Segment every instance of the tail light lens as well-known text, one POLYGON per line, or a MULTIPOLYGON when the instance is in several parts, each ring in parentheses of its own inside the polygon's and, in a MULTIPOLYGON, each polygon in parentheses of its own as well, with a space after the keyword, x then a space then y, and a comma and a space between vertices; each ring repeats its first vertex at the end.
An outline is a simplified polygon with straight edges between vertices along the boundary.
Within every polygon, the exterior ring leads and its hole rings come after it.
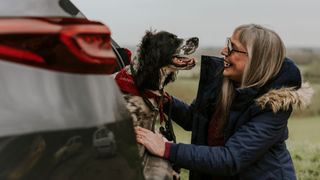
POLYGON ((24 50, 20 49, 16 49, 9 46, 4 45, 0 45, 0 51, 1 57, 11 59, 11 58, 16 59, 21 59, 26 60, 24 61, 31 63, 29 62, 38 63, 44 63, 44 59, 36 54, 29 51, 24 50))
POLYGON ((2 18, 0 21, 0 59, 4 60, 38 67, 52 70, 76 73, 85 73, 108 74, 113 72, 116 65, 116 57, 112 49, 111 44, 110 30, 106 26, 101 23, 84 19, 62 18, 2 18))
POLYGON ((101 58, 107 58, 111 56, 110 52, 108 50, 111 48, 110 43, 110 37, 104 34, 81 34, 76 37, 76 41, 77 43, 80 47, 80 49, 83 49, 86 54, 92 57, 101 58))

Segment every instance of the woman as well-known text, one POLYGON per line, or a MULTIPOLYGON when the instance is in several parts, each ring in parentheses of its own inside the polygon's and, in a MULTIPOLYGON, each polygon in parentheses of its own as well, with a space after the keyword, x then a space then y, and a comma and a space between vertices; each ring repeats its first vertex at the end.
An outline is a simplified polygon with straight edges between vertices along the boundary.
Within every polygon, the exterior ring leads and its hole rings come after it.
POLYGON ((259 25, 251 24, 237 27, 231 37, 227 39, 226 47, 220 52, 225 58, 209 57, 202 57, 201 71, 198 92, 196 99, 190 106, 173 97, 172 104, 172 119, 186 130, 192 130, 192 144, 174 144, 166 141, 161 136, 143 128, 136 128, 137 141, 145 146, 153 154, 168 159, 177 166, 190 170, 190 179, 270 179, 296 179, 294 168, 290 155, 286 147, 285 141, 288 137, 288 131, 287 124, 294 105, 301 106, 306 105, 310 99, 309 87, 304 87, 301 82, 300 71, 293 62, 285 57, 285 47, 279 36, 273 31, 259 25))

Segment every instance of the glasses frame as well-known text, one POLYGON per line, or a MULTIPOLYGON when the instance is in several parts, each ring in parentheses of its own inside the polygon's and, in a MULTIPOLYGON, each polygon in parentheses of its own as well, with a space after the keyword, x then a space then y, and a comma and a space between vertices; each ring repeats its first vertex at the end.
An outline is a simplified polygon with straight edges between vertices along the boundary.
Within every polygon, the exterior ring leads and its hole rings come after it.
POLYGON ((248 52, 238 50, 233 48, 232 44, 231 39, 232 38, 228 37, 226 39, 227 55, 228 56, 229 56, 234 52, 245 54, 248 54, 248 52))

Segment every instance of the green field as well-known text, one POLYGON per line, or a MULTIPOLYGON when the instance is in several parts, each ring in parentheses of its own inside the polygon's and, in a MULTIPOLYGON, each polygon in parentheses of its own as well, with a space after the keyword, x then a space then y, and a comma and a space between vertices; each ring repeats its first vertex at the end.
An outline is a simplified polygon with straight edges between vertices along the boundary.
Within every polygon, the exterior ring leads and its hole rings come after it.
MULTIPOLYGON (((320 85, 312 85, 316 91, 312 105, 305 111, 313 113, 296 112, 294 116, 289 120, 289 138, 287 142, 287 145, 293 159, 298 179, 307 180, 311 180, 320 179, 320 121, 319 108, 319 99, 320 85)), ((170 84, 166 89, 169 93, 180 98, 189 103, 193 100, 196 95, 198 80, 189 78, 179 78, 174 84, 170 84)), ((178 126, 174 124, 174 128, 177 138, 178 142, 186 143, 190 143, 190 137, 191 133, 185 131, 178 126)), ((183 169, 181 175, 182 180, 187 179, 187 170, 183 169)))

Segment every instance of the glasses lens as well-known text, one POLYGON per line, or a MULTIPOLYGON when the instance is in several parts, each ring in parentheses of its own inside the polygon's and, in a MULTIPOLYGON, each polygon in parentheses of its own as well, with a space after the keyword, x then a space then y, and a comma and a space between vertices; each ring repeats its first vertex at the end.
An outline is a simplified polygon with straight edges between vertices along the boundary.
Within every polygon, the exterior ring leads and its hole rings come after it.
POLYGON ((232 48, 233 50, 230 38, 227 38, 226 46, 228 51, 228 54, 229 56, 232 52, 232 48))

